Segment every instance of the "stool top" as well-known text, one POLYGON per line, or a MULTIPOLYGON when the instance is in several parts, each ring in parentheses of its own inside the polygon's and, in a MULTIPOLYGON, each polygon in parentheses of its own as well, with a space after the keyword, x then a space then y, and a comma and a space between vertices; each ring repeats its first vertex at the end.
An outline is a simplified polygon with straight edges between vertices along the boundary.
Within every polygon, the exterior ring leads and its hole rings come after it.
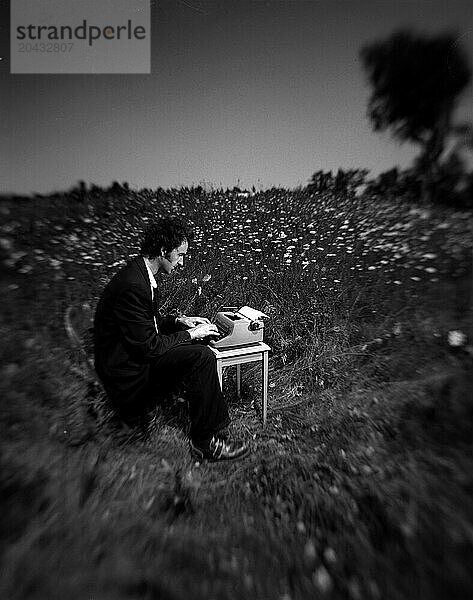
POLYGON ((254 344, 243 346, 232 347, 226 348, 215 348, 209 345, 208 347, 213 351, 218 358, 227 358, 231 357, 244 356, 269 351, 272 349, 264 342, 259 342, 254 344))

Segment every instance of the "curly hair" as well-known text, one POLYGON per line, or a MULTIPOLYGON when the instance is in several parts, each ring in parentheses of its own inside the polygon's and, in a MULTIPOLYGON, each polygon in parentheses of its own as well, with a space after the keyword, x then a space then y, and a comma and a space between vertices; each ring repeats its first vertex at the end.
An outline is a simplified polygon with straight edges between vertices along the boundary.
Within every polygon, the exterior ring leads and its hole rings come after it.
POLYGON ((166 252, 170 252, 174 249, 179 247, 185 240, 189 242, 192 237, 192 231, 188 225, 178 218, 164 217, 148 225, 145 229, 140 249, 142 254, 152 259, 160 255, 162 247, 166 252))

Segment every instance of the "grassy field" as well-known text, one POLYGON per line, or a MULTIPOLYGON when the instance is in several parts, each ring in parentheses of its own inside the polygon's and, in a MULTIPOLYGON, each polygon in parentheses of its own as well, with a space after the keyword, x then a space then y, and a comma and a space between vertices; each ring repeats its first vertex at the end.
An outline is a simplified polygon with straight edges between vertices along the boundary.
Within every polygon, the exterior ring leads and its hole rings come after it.
POLYGON ((2 277, 0 427, 2 451, 0 528, 3 537, 1 599, 264 599, 349 598, 354 600, 415 599, 465 599, 473 596, 473 453, 473 383, 470 348, 473 332, 471 300, 471 213, 388 202, 275 189, 247 196, 222 191, 171 190, 158 192, 124 190, 60 194, 46 198, 2 199, 0 206, 2 277), (161 281, 166 301, 162 308, 213 317, 221 305, 251 305, 270 315, 264 338, 271 347, 268 425, 263 430, 258 414, 259 383, 255 367, 243 368, 243 398, 235 398, 234 373, 227 371, 223 385, 231 406, 233 432, 249 441, 253 451, 246 459, 230 464, 195 463, 189 456, 184 405, 168 403, 157 410, 146 437, 119 427, 90 384, 79 356, 70 349, 63 327, 64 310, 72 303, 95 303, 105 283, 130 255, 137 255, 140 233, 152 217, 169 214, 184 216, 194 224, 195 236, 185 270, 161 281))

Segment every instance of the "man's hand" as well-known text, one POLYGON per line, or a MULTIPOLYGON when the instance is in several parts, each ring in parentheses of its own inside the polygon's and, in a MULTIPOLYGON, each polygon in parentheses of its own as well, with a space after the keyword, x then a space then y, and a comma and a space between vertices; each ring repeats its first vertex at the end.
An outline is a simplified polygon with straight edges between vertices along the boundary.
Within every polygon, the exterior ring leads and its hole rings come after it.
POLYGON ((207 318, 199 317, 194 316, 190 317, 183 315, 176 318, 176 323, 179 323, 189 328, 189 329, 197 326, 201 324, 211 324, 207 318))
POLYGON ((219 333, 216 326, 210 323, 203 323, 205 324, 200 324, 188 330, 189 334, 191 335, 191 339, 195 339, 199 340, 209 336, 218 337, 219 333))

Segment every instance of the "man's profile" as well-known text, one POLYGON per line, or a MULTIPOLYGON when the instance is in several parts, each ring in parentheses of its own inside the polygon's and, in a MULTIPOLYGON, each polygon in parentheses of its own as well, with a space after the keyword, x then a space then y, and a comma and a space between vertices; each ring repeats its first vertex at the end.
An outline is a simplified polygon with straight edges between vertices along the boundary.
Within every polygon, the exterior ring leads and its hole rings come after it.
POLYGON ((247 453, 247 447, 244 443, 225 441, 222 432, 230 422, 227 405, 218 380, 215 355, 202 340, 218 333, 216 327, 205 318, 169 315, 161 318, 158 313, 159 299, 158 285, 155 276, 159 273, 170 275, 178 265, 182 266, 191 237, 190 229, 179 219, 163 218, 148 226, 143 237, 140 256, 132 260, 115 275, 104 289, 97 307, 94 324, 95 368, 111 402, 121 417, 126 420, 138 417, 154 407, 160 392, 167 391, 181 383, 186 385, 189 408, 191 449, 195 457, 218 460, 238 458, 247 453))

